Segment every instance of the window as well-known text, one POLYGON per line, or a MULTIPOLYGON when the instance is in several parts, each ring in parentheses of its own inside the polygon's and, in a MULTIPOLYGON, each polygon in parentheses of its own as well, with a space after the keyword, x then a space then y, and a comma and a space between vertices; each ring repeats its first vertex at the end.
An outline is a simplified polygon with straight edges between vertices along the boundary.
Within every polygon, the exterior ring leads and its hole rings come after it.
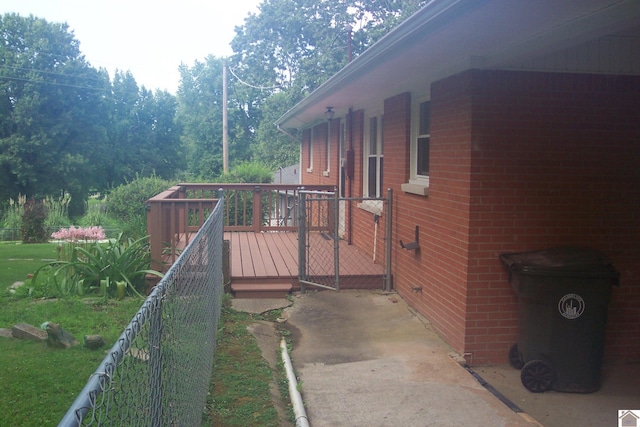
POLYGON ((365 177, 365 183, 364 194, 368 197, 381 197, 383 192, 382 188, 383 176, 383 148, 384 144, 383 137, 383 120, 384 116, 378 116, 370 117, 369 119, 365 143, 366 154, 365 177))
POLYGON ((417 143, 416 170, 416 175, 427 177, 429 176, 429 160, 430 138, 430 101, 420 103, 419 108, 417 143))
POLYGON ((412 120, 410 170, 410 179, 408 183, 402 185, 402 190, 406 192, 426 196, 428 192, 430 169, 430 160, 431 114, 430 101, 424 100, 414 104, 412 111, 412 120))

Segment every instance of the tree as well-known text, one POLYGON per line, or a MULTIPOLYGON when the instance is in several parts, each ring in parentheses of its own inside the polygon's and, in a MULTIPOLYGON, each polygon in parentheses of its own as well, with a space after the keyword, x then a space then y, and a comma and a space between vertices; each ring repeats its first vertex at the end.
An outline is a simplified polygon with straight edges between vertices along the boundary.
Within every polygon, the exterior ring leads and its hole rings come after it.
MULTIPOLYGON (((192 67, 184 65, 180 66, 181 80, 178 92, 178 118, 183 130, 183 141, 187 155, 188 172, 199 179, 213 179, 222 173, 222 111, 223 107, 222 100, 223 81, 222 77, 223 59, 210 56, 204 62, 196 61, 192 67)), ((251 158, 249 146, 253 140, 253 125, 249 119, 251 113, 254 117, 259 117, 259 112, 255 111, 252 106, 242 101, 243 97, 238 95, 237 85, 230 78, 229 92, 234 94, 233 100, 228 102, 229 156, 231 164, 247 161, 251 158)))
POLYGON ((117 71, 115 75, 109 100, 111 104, 110 125, 108 131, 108 139, 103 156, 102 188, 112 188, 137 177, 155 175, 165 178, 173 177, 184 165, 180 136, 181 129, 176 120, 177 98, 165 91, 156 91, 155 95, 144 87, 139 88, 132 73, 117 71))
POLYGON ((289 166, 299 162, 299 142, 296 135, 286 134, 280 131, 274 126, 274 122, 291 107, 291 102, 286 93, 282 92, 271 95, 262 105, 261 112, 263 119, 260 123, 256 132, 255 143, 252 148, 254 161, 260 161, 267 166, 273 171, 281 167, 289 166))
POLYGON ((79 44, 65 24, 53 24, 32 16, 24 18, 16 14, 6 14, 0 18, 0 37, 3 42, 0 47, 0 173, 4 184, 0 191, 0 196, 4 199, 22 194, 29 196, 56 195, 66 191, 72 195, 71 212, 81 211, 87 193, 92 184, 94 164, 99 161, 94 148, 106 142, 106 106, 103 95, 108 88, 107 72, 92 69, 80 53, 79 44))
POLYGON ((298 145, 292 144, 290 138, 277 131, 273 123, 276 119, 347 64, 350 52, 356 56, 425 4, 424 0, 390 0, 382 1, 360 0, 331 1, 327 0, 264 0, 259 7, 259 14, 249 14, 242 26, 236 27, 236 34, 231 44, 235 53, 231 59, 233 69, 253 86, 240 92, 241 85, 236 85, 238 96, 247 107, 247 119, 253 126, 255 137, 252 147, 254 158, 264 161, 272 167, 285 166, 297 161, 298 145))

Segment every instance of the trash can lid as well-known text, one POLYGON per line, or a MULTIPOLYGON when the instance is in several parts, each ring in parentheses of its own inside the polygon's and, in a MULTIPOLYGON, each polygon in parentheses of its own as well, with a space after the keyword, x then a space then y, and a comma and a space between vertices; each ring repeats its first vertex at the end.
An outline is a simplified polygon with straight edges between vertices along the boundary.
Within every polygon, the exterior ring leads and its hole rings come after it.
POLYGON ((515 272, 544 275, 569 275, 617 277, 617 273, 608 257, 600 251, 593 248, 581 246, 562 246, 543 250, 528 252, 504 254, 500 255, 500 259, 511 271, 515 272))

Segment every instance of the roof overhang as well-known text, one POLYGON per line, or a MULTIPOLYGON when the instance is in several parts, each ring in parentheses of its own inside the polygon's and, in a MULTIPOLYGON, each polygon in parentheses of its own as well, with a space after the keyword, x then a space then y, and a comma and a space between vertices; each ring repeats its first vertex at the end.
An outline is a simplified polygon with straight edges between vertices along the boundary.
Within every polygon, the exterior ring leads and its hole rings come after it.
POLYGON ((376 43, 319 87, 276 121, 276 125, 282 128, 304 129, 323 119, 327 106, 333 107, 337 117, 345 115, 350 108, 355 110, 379 105, 386 98, 403 92, 422 93, 427 96, 431 83, 446 77, 472 68, 485 69, 508 69, 533 59, 605 36, 618 34, 640 37, 640 0, 550 0, 528 1, 500 0, 442 0, 429 3, 376 43))

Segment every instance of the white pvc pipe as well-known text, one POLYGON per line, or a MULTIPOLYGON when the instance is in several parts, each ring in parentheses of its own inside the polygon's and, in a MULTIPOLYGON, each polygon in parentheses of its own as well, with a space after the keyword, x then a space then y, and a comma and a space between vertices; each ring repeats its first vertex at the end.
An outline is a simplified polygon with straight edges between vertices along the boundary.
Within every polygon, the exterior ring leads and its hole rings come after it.
POLYGON ((298 391, 297 382, 284 338, 283 338, 280 345, 282 350, 282 358, 285 368, 288 381, 290 398, 292 403, 296 421, 295 423, 296 427, 309 427, 309 423, 304 406, 300 392, 298 391))

